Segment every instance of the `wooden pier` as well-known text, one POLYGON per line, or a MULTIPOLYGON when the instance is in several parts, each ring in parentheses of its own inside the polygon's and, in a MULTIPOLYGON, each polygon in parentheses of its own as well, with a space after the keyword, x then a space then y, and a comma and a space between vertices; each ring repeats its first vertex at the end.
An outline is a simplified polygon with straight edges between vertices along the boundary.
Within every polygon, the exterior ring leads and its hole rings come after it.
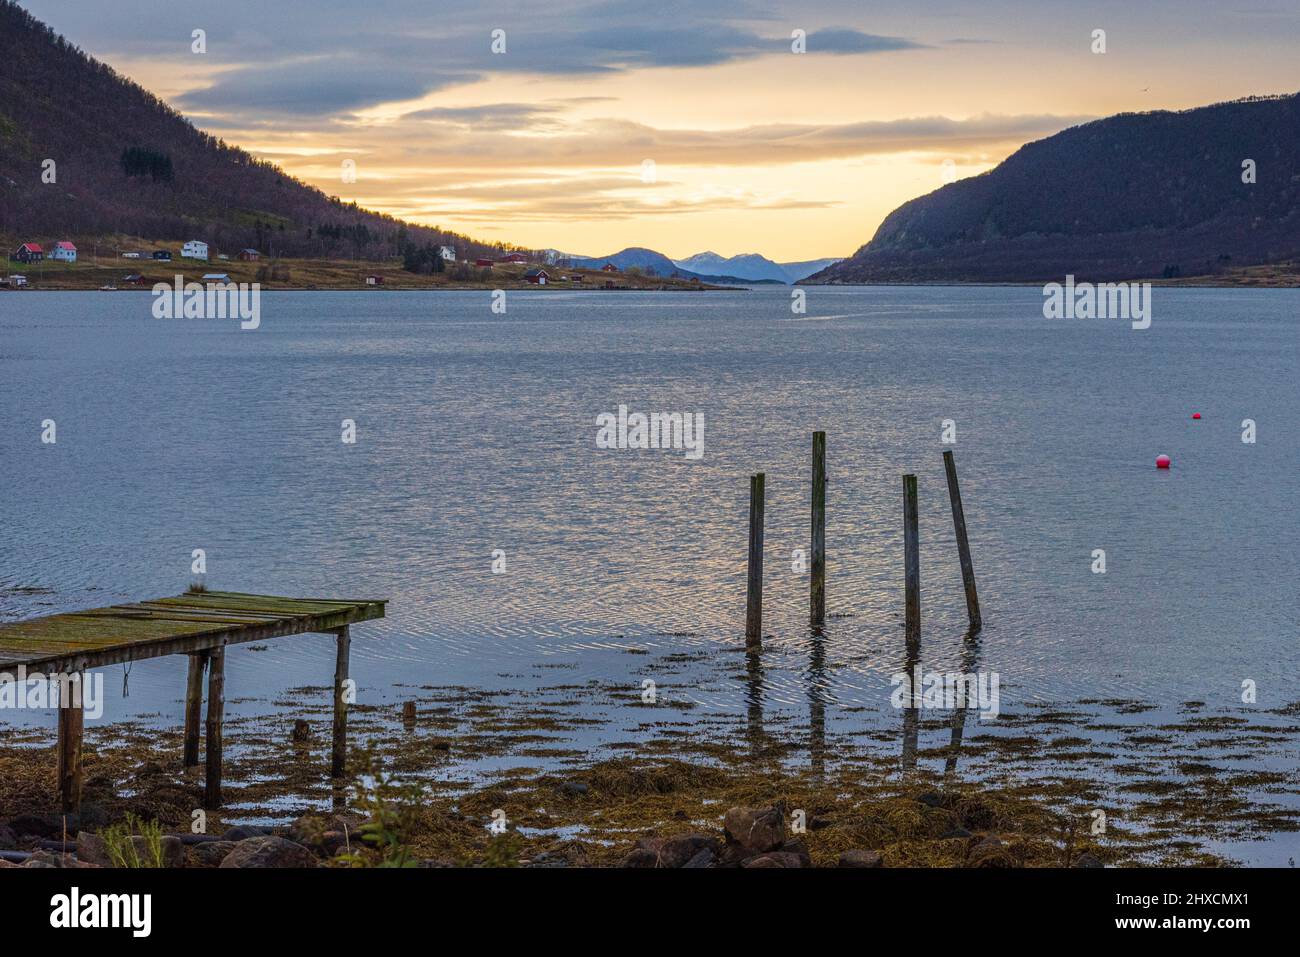
MULTIPOLYGON (((307 633, 335 634, 337 647, 334 699, 331 774, 337 778, 345 773, 348 669, 351 624, 384 617, 386 602, 283 597, 225 592, 191 591, 179 596, 48 616, 0 626, 0 674, 36 676, 74 676, 77 685, 90 669, 171 655, 188 655, 183 763, 197 765, 204 671, 208 673, 205 806, 215 808, 221 805, 221 769, 225 646, 307 633)), ((80 803, 83 711, 79 701, 76 707, 59 707, 58 779, 63 810, 74 811, 80 803)))

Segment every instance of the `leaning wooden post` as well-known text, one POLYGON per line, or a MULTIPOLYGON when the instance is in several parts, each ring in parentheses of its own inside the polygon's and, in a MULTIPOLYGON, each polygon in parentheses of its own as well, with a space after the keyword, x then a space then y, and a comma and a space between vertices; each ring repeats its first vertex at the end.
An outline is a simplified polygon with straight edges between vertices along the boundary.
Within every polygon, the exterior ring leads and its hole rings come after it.
POLYGON ((346 741, 348 680, 350 647, 350 634, 348 626, 344 626, 336 631, 337 652, 334 691, 333 730, 331 776, 336 778, 344 776, 346 768, 346 741))
POLYGON ((208 656, 208 693, 205 752, 206 768, 204 805, 209 809, 219 808, 222 803, 221 777, 222 773, 222 725, 224 709, 224 647, 210 649, 208 656))
POLYGON ((820 629, 824 626, 825 612, 825 519, 826 495, 826 433, 822 431, 813 432, 812 459, 811 523, 811 560, 810 619, 812 627, 820 629))
POLYGON ((83 692, 82 685, 86 678, 85 672, 78 672, 61 685, 61 689, 68 689, 71 700, 64 701, 60 697, 58 717, 58 756, 57 769, 61 807, 64 814, 79 811, 82 785, 82 743, 84 723, 83 692), (70 687, 75 682, 75 690, 70 687))
POLYGON ((904 494, 905 593, 905 606, 906 640, 910 645, 920 641, 919 546, 918 527, 917 479, 914 474, 903 475, 904 494))
POLYGON ((765 472, 751 476, 750 484, 749 537, 746 619, 746 645, 761 644, 762 614, 762 597, 764 530, 765 472))
POLYGON ((199 762, 199 746, 203 693, 202 685, 207 662, 207 652, 198 652, 189 654, 186 698, 185 703, 185 726, 183 767, 197 766, 199 762))
POLYGON ((972 630, 978 630, 982 623, 964 514, 952 450, 945 450, 943 454, 962 573, 969 619, 972 630))

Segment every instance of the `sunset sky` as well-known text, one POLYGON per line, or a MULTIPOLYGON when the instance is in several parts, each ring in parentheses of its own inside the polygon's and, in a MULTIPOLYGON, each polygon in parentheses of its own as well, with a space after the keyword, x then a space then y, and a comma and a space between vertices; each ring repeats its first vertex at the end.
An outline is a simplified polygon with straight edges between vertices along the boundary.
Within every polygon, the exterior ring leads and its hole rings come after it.
POLYGON ((993 166, 1022 144, 1084 120, 1123 111, 1188 107, 1253 94, 1300 90, 1300 3, 1244 0, 1242 7, 1206 2, 858 2, 764 3, 591 2, 435 4, 424 0, 224 0, 217 6, 134 0, 23 0, 27 9, 79 46, 159 95, 207 129, 331 193, 371 208, 484 238, 595 256, 639 244, 679 258, 708 249, 727 255, 755 251, 781 261, 848 255, 870 238, 883 217, 901 202, 993 166), (1106 30, 1107 53, 1091 53, 1092 30, 1106 30), (206 30, 207 53, 191 52, 193 30, 206 30), (794 30, 807 32, 807 53, 790 51, 794 30), (343 183, 341 171, 347 159, 356 161, 357 182, 343 183), (490 51, 495 29, 505 30, 506 53, 490 51))

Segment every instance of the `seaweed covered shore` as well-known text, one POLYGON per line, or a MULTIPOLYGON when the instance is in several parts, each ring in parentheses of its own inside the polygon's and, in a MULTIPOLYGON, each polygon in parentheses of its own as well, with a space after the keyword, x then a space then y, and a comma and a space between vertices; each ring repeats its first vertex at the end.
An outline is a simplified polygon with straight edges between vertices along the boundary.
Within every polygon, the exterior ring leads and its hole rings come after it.
POLYGON ((142 720, 87 729, 84 804, 78 817, 57 814, 50 732, 7 728, 0 749, 0 847, 15 864, 93 863, 134 864, 112 849, 133 842, 158 864, 201 866, 674 866, 710 867, 1231 865, 1221 845, 1300 830, 1295 771, 1244 766, 1247 756, 1295 748, 1297 705, 1264 714, 1268 721, 1206 712, 1200 702, 1185 702, 1176 721, 1144 722, 1141 702, 1077 702, 1069 708, 1027 707, 1002 717, 996 734, 958 715, 916 716, 911 747, 882 730, 817 734, 781 724, 648 711, 635 734, 592 751, 573 745, 576 732, 601 721, 581 700, 603 689, 575 685, 515 694, 458 687, 413 688, 404 701, 355 707, 350 780, 328 778, 328 688, 295 688, 283 713, 234 718, 227 737, 227 807, 202 813, 202 771, 181 769, 181 728, 142 720))

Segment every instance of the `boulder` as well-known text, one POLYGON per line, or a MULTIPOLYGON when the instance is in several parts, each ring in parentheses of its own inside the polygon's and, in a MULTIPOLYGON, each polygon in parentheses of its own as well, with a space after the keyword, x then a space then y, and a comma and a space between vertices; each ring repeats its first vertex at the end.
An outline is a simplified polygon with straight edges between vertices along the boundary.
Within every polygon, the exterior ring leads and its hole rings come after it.
POLYGON ((316 859, 310 850, 301 845, 283 838, 270 836, 258 836, 239 841, 218 866, 225 868, 306 868, 316 867, 316 859))
POLYGON ((838 860, 838 868, 883 868, 883 858, 879 852, 868 850, 846 850, 841 853, 838 860))
POLYGON ((261 828, 249 825, 243 826, 236 826, 229 828, 221 837, 222 841, 239 842, 252 837, 266 836, 267 832, 261 828))
POLYGON ((215 841, 206 841, 189 847, 189 865, 194 867, 207 868, 218 867, 236 846, 235 842, 220 840, 215 841))
POLYGON ((54 816, 41 816, 25 814, 13 818, 8 822, 8 826, 18 837, 31 836, 48 839, 56 839, 61 837, 63 824, 61 818, 54 816))
POLYGON ((801 868, 805 866, 803 859, 799 854, 786 851, 774 851, 747 859, 740 865, 745 868, 801 868))
POLYGON ((727 844, 730 848, 747 856, 762 854, 780 848, 785 839, 784 814, 780 807, 758 808, 734 807, 728 810, 724 818, 724 831, 727 844))
POLYGON ((707 851, 715 860, 721 851, 721 843, 717 838, 699 833, 691 833, 662 840, 658 850, 658 860, 655 866, 661 868, 682 868, 700 854, 707 851))
POLYGON ((76 837, 76 854, 78 859, 85 862, 106 866, 110 864, 104 840, 99 835, 83 831, 79 831, 76 837))

